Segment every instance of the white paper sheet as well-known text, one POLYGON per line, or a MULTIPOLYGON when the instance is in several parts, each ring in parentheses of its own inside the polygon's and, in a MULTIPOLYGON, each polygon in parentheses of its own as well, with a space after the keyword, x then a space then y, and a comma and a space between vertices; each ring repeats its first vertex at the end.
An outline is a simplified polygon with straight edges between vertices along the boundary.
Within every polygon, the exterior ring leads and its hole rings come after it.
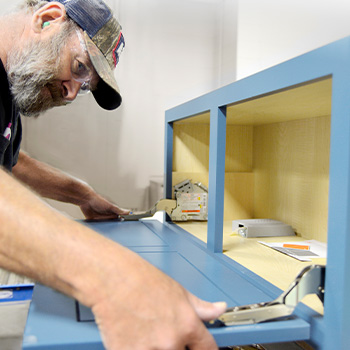
POLYGON ((279 242, 272 242, 266 243, 268 242, 258 241, 262 244, 275 250, 301 261, 313 261, 310 259, 317 258, 327 258, 327 244, 314 240, 305 240, 307 241, 279 242), (305 245, 309 246, 309 250, 288 248, 284 247, 285 244, 290 245, 300 245, 304 246, 305 245))

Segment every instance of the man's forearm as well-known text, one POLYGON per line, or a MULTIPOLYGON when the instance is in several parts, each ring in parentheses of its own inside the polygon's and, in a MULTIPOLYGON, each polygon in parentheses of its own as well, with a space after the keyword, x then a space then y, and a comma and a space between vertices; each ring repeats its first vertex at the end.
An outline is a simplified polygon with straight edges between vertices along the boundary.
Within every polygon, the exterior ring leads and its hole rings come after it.
POLYGON ((183 349, 188 345, 189 349, 212 350, 217 349, 214 340, 205 328, 201 320, 208 320, 218 317, 226 308, 225 304, 212 304, 201 301, 185 290, 176 282, 129 250, 112 241, 105 238, 86 227, 65 217, 51 209, 26 188, 18 183, 12 176, 0 170, 0 266, 18 273, 23 274, 73 297, 92 309, 105 346, 107 350, 128 349, 151 349, 160 348, 183 349))
POLYGON ((83 182, 60 171, 46 164, 34 159, 22 152, 20 152, 18 162, 13 169, 13 175, 19 180, 28 186, 43 197, 52 199, 73 204, 80 205, 87 201, 94 192, 90 186, 83 182))
MULTIPOLYGON (((108 266, 113 265, 113 276, 125 260, 139 260, 129 251, 115 243, 108 240, 80 224, 70 220, 52 210, 43 202, 4 171, 0 170, 0 266, 18 273, 26 275, 76 298, 89 306, 93 306, 93 298, 98 298, 102 290, 94 290, 102 284, 100 278, 108 279, 108 276, 102 276, 108 272, 108 266), (105 262, 104 259, 109 256, 105 262)), ((116 274, 121 276, 125 266, 121 266, 121 271, 116 274)))

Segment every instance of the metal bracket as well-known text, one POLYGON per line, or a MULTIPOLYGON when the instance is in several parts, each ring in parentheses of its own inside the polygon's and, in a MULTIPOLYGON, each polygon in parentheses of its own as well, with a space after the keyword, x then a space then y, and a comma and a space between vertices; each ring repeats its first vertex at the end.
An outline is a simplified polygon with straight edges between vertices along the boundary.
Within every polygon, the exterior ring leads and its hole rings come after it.
POLYGON ((186 180, 174 186, 175 199, 161 199, 150 209, 144 212, 134 213, 127 215, 121 215, 120 217, 125 221, 136 221, 145 218, 152 217, 157 211, 165 211, 173 221, 187 221, 189 220, 206 221, 208 217, 207 212, 208 208, 207 204, 208 190, 204 185, 199 182, 192 184, 191 180, 186 180))
POLYGON ((152 217, 156 212, 160 211, 164 211, 170 216, 172 212, 176 207, 177 206, 177 202, 176 200, 168 199, 160 199, 154 206, 154 207, 149 210, 145 212, 138 213, 126 215, 121 215, 122 219, 126 221, 136 221, 143 218, 152 217))
POLYGON ((325 268, 325 266, 319 265, 312 265, 303 269, 286 291, 281 294, 278 298, 270 302, 266 302, 228 308, 226 312, 221 316, 218 319, 223 325, 228 326, 248 324, 252 324, 272 320, 278 318, 289 316, 293 313, 296 306, 307 294, 317 294, 321 301, 324 302, 325 268))

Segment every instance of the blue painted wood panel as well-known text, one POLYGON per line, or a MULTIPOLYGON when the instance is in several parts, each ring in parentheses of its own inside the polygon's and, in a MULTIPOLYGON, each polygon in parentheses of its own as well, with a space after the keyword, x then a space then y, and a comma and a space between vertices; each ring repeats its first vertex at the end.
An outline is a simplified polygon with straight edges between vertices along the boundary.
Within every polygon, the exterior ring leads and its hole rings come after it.
MULTIPOLYGON (((224 300, 231 306, 249 302, 267 301, 272 299, 271 295, 255 287, 253 281, 248 281, 238 272, 223 260, 217 259, 215 254, 207 254, 205 246, 195 239, 191 239, 188 235, 177 231, 167 224, 162 224, 157 221, 144 222, 114 222, 92 223, 91 227, 107 237, 136 251, 145 259, 179 282, 190 291, 201 298, 210 301, 224 300), (146 245, 140 248, 136 242, 142 242, 146 245)), ((28 319, 24 340, 24 349, 66 349, 103 349, 95 322, 76 322, 75 301, 42 285, 37 285, 34 290, 34 296, 28 319)), ((298 318, 292 320, 275 322, 249 326, 231 327, 210 330, 214 336, 219 346, 246 344, 249 338, 258 342, 267 341, 271 342, 276 341, 303 340, 309 338, 310 330, 309 324, 302 319, 298 318)))
POLYGON ((146 247, 161 247, 166 248, 168 245, 160 237, 143 225, 140 225, 139 222, 135 222, 131 221, 127 222, 113 221, 106 221, 104 222, 85 222, 84 224, 96 231, 103 234, 105 237, 115 241, 124 246, 129 248, 146 247))

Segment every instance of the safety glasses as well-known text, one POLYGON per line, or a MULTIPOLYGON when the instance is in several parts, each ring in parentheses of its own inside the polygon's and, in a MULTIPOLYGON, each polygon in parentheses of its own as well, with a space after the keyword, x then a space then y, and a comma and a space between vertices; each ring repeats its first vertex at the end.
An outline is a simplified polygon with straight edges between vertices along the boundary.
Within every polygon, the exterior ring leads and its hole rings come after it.
POLYGON ((91 84, 93 77, 97 75, 91 63, 85 43, 81 34, 79 30, 76 30, 77 36, 78 36, 80 45, 71 49, 73 53, 71 67, 72 79, 81 84, 80 89, 77 95, 85 95, 89 93, 92 88, 91 84))

